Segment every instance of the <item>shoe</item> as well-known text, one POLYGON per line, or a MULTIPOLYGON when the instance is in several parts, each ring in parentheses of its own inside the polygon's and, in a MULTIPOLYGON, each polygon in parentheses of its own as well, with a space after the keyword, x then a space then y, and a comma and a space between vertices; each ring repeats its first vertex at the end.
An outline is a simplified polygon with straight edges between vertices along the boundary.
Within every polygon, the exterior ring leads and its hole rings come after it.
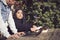
POLYGON ((42 33, 47 33, 49 29, 45 29, 47 30, 43 30, 42 33))
POLYGON ((40 28, 40 29, 36 31, 36 35, 34 36, 37 36, 42 32, 43 28, 40 28))
POLYGON ((46 26, 41 27, 43 26, 39 27, 37 31, 36 32, 36 36, 37 36, 41 33, 43 33, 46 32, 44 33, 48 32, 48 27, 46 26), (39 30, 39 28, 40 28, 40 29, 39 30))

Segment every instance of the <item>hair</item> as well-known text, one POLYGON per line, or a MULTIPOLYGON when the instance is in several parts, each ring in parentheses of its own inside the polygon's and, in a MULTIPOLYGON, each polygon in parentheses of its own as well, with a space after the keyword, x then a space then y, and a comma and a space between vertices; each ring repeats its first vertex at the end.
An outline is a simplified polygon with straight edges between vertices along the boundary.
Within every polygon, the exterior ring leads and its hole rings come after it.
POLYGON ((26 21, 25 15, 24 11, 20 8, 16 8, 14 14, 13 13, 13 18, 16 23, 20 23, 20 21, 23 21, 24 24, 26 21), (18 19, 16 15, 16 13, 19 11, 17 10, 22 10, 23 14, 22 12, 23 16, 23 18, 22 19, 18 19))
POLYGON ((17 13, 18 10, 22 10, 23 11, 22 9, 18 8, 14 10, 16 11, 13 13, 17 13))
POLYGON ((24 13, 23 9, 19 8, 15 8, 15 10, 13 14, 13 18, 16 19, 17 19, 16 14, 18 11, 19 10, 21 10, 24 17, 25 17, 25 11, 24 13))

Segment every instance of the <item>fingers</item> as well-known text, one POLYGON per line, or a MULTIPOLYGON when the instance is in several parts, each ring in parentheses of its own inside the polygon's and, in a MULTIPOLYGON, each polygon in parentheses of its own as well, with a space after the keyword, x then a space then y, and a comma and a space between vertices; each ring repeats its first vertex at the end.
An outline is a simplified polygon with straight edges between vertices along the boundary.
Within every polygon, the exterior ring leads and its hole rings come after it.
POLYGON ((15 38, 19 38, 19 36, 18 35, 14 35, 15 38))
POLYGON ((25 33, 23 32, 19 32, 15 34, 8 37, 9 40, 9 38, 16 39, 21 38, 19 37, 25 35, 25 33))
POLYGON ((22 36, 26 34, 24 32, 20 32, 19 31, 18 35, 22 36))
POLYGON ((31 28, 31 30, 32 32, 36 31, 36 28, 31 28))
POLYGON ((15 34, 8 37, 9 38, 14 39, 18 39, 19 37, 19 36, 15 34))

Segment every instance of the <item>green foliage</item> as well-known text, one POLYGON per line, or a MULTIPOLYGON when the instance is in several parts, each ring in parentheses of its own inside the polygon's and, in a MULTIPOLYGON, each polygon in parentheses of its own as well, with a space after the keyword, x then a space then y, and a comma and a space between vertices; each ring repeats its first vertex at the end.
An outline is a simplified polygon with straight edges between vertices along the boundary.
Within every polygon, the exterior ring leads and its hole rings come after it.
MULTIPOLYGON (((31 21, 40 26, 40 25, 46 25, 49 26, 50 28, 53 28, 53 27, 59 27, 60 26, 60 3, 59 0, 46 0, 45 2, 44 0, 39 1, 39 0, 33 0, 30 2, 30 0, 29 1, 25 0, 25 1, 22 7, 22 9, 24 10, 26 14, 32 14, 27 16, 28 18, 27 19, 28 21, 31 21), (28 17, 30 16, 33 15, 32 17, 28 17), (29 4, 29 2, 31 3, 29 4), (34 19, 33 18, 34 17, 34 19), (31 18, 32 18, 32 19, 31 18), (33 20, 32 19, 33 19, 33 20)), ((23 0, 21 0, 23 4, 23 0)))

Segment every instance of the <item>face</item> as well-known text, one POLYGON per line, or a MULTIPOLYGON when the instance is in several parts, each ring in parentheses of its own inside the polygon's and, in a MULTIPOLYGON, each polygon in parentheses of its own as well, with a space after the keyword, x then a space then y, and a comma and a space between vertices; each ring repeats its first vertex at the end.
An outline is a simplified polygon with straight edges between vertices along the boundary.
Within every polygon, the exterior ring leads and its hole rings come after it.
POLYGON ((23 14, 22 10, 18 10, 16 14, 16 16, 18 19, 22 19, 23 18, 23 14))
POLYGON ((13 0, 6 0, 6 1, 8 5, 12 5, 17 1, 13 0))

